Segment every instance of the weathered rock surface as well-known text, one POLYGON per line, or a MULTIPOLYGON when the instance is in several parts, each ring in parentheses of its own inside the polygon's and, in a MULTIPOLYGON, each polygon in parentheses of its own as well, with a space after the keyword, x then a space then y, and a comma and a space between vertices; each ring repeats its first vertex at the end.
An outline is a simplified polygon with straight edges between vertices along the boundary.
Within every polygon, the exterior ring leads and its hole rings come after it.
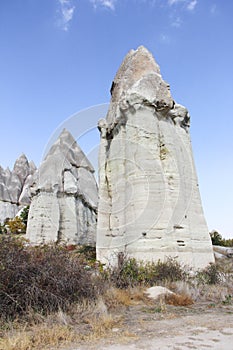
POLYGON ((229 258, 233 259, 233 248, 231 247, 227 247, 214 245, 213 247, 215 258, 220 259, 229 258))
POLYGON ((170 92, 169 85, 162 79, 159 67, 152 56, 143 46, 134 51, 130 51, 126 57, 117 73, 111 88, 112 98, 107 117, 99 121, 99 129, 101 133, 101 141, 99 157, 99 198, 97 236, 97 258, 104 263, 116 265, 118 253, 124 252, 140 260, 163 260, 168 256, 177 257, 181 261, 190 265, 194 268, 201 268, 214 261, 212 246, 203 212, 193 158, 189 131, 190 117, 186 108, 174 102, 170 92))
POLYGON ((34 196, 30 208, 26 235, 30 242, 35 244, 52 242, 63 242, 71 244, 85 244, 94 245, 96 241, 96 218, 98 195, 96 182, 93 174, 94 170, 92 166, 70 133, 64 129, 60 136, 51 148, 38 170, 38 179, 36 184, 33 189, 34 196))
POLYGON ((3 223, 6 218, 13 218, 22 207, 31 203, 31 197, 30 186, 34 183, 34 179, 36 168, 33 162, 29 162, 23 153, 16 161, 12 171, 8 168, 5 170, 0 166, 0 222, 3 223))

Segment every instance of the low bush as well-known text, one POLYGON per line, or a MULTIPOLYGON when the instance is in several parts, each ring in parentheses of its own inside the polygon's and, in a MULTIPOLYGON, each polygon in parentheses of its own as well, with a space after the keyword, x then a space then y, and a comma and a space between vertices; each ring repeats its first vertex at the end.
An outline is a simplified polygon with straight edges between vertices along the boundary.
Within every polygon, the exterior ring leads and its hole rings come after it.
POLYGON ((21 217, 16 216, 15 218, 11 219, 8 220, 6 227, 11 232, 9 233, 16 234, 25 234, 26 230, 26 226, 23 221, 21 217))
POLYGON ((63 247, 54 245, 41 246, 35 247, 27 247, 22 239, 10 235, 0 237, 0 314, 2 319, 14 319, 20 316, 25 316, 32 311, 47 314, 59 310, 67 311, 72 304, 86 298, 94 300, 97 296, 100 289, 91 276, 91 272, 86 269, 86 260, 75 254, 73 254, 63 247))
POLYGON ((196 278, 197 276, 197 280, 199 283, 208 284, 219 284, 222 282, 222 278, 223 274, 218 265, 214 263, 210 263, 207 267, 199 271, 198 272, 196 278))
POLYGON ((123 288, 134 287, 140 285, 152 286, 160 283, 171 282, 185 279, 187 275, 186 271, 182 266, 176 259, 172 258, 167 258, 167 260, 163 262, 159 260, 158 262, 148 262, 146 263, 138 261, 134 258, 130 258, 121 255, 121 257, 118 261, 118 265, 115 267, 106 269, 103 273, 106 279, 113 285, 118 288, 123 288))

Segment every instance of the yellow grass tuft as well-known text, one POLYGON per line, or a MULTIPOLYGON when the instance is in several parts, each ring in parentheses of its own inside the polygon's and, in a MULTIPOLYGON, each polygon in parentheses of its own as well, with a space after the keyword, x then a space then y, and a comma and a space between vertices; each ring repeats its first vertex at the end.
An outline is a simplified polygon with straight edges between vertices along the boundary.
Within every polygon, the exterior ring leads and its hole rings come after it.
POLYGON ((68 326, 53 325, 52 327, 47 327, 44 325, 38 326, 33 327, 30 331, 15 331, 12 335, 12 333, 7 334, 4 338, 0 339, 0 350, 19 350, 44 349, 49 346, 58 346, 62 343, 68 343, 76 340, 76 334, 72 328, 68 326))
POLYGON ((109 310, 113 310, 116 309, 121 306, 126 307, 142 303, 148 303, 148 299, 144 293, 145 288, 140 287, 136 287, 125 289, 120 289, 112 287, 104 294, 104 300, 109 310))

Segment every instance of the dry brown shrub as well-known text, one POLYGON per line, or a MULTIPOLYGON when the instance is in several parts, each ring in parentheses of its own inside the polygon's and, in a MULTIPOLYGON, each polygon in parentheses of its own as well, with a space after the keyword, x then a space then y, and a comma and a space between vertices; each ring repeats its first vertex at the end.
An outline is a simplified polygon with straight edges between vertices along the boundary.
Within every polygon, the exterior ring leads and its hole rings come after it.
POLYGON ((172 305, 175 306, 188 306, 194 304, 194 302, 190 296, 183 294, 168 294, 165 296, 165 300, 166 304, 172 305))
POLYGON ((100 292, 101 286, 93 275, 90 269, 86 269, 87 263, 83 258, 68 251, 64 247, 53 245, 49 245, 34 247, 27 247, 22 240, 16 237, 0 237, 0 319, 13 320, 19 317, 25 319, 33 312, 45 315, 59 310, 68 311, 73 303, 78 303, 84 299, 95 300, 100 292))

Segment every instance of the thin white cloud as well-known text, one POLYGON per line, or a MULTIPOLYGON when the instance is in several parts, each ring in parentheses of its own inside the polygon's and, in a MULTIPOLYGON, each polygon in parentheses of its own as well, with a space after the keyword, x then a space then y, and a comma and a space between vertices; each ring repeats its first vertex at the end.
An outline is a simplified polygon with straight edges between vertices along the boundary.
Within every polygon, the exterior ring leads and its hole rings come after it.
POLYGON ((217 10, 217 5, 215 4, 213 4, 210 9, 210 13, 213 15, 215 15, 217 10))
POLYGON ((171 23, 172 26, 178 28, 181 26, 182 22, 181 18, 180 17, 176 17, 175 19, 174 17, 171 23))
POLYGON ((171 41, 169 36, 166 34, 162 33, 161 35, 160 33, 160 39, 159 37, 160 42, 162 42, 164 44, 170 44, 170 40, 171 41))
POLYGON ((117 0, 91 0, 89 1, 93 4, 94 8, 96 8, 100 6, 110 9, 114 11, 115 9, 115 4, 117 0))
POLYGON ((168 0, 168 4, 169 6, 178 5, 180 4, 184 6, 187 10, 192 11, 194 10, 198 2, 197 0, 168 0))
POLYGON ((68 31, 70 23, 73 17, 75 9, 75 6, 73 5, 71 0, 59 0, 60 8, 61 19, 59 21, 59 25, 64 31, 68 31))
POLYGON ((170 20, 171 18, 170 24, 172 27, 179 28, 181 27, 183 22, 182 18, 183 18, 185 12, 193 12, 196 6, 197 6, 198 0, 167 0, 167 5, 170 9, 170 20))
POLYGON ((193 0, 191 1, 187 4, 187 8, 189 11, 193 11, 195 8, 197 4, 197 0, 193 0))
POLYGON ((184 1, 182 0, 168 0, 168 4, 171 6, 181 1, 184 1))

